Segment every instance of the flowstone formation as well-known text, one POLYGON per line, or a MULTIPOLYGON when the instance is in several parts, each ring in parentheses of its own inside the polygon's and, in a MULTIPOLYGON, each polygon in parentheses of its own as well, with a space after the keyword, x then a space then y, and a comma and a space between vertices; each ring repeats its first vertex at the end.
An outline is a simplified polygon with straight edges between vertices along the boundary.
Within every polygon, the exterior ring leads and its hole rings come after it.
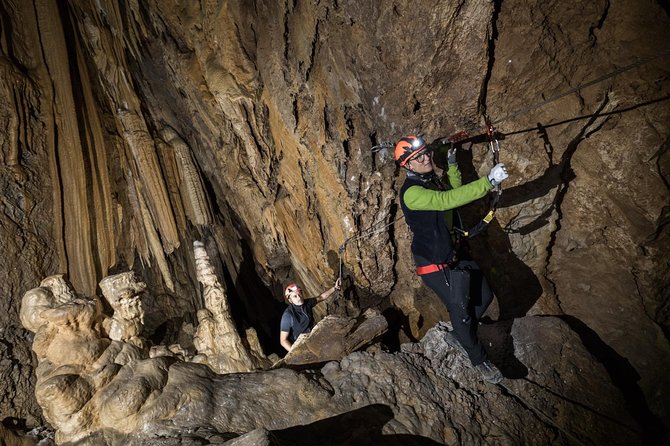
MULTIPOLYGON (((537 364, 545 360, 547 348, 569 367, 580 367, 580 374, 544 375, 543 370, 529 370, 524 381, 495 386, 482 383, 444 324, 434 327, 420 343, 402 345, 401 352, 358 352, 314 370, 299 372, 284 368, 268 371, 218 374, 206 365, 185 361, 174 355, 150 357, 128 334, 134 332, 136 325, 116 339, 109 338, 99 299, 78 296, 62 276, 49 277, 24 296, 21 315, 24 326, 35 333, 34 350, 38 358, 36 395, 47 419, 57 429, 56 441, 61 444, 93 445, 176 444, 185 441, 204 444, 213 438, 224 439, 255 431, 254 438, 269 430, 284 438, 292 433, 319 442, 329 435, 340 443, 370 441, 374 444, 408 444, 432 441, 447 444, 477 444, 495 442, 522 444, 625 443, 637 442, 645 436, 636 422, 623 408, 622 396, 567 325, 554 318, 526 318, 518 320, 511 332, 512 337, 531 337, 550 329, 557 341, 548 346, 530 342, 493 354, 503 364, 507 355, 521 362, 531 359, 537 364), (320 428, 301 431, 300 426, 312 423, 320 428)), ((498 344, 506 334, 506 327, 493 325, 484 338, 498 344)), ((122 293, 129 305, 143 287, 137 281, 122 293)), ((130 274, 106 282, 130 284, 130 274)))
POLYGON ((140 296, 146 289, 146 284, 137 280, 132 271, 104 278, 99 285, 103 295, 114 311, 112 317, 104 319, 103 326, 110 339, 127 342, 143 348, 144 344, 140 336, 144 322, 144 311, 141 303, 140 296))

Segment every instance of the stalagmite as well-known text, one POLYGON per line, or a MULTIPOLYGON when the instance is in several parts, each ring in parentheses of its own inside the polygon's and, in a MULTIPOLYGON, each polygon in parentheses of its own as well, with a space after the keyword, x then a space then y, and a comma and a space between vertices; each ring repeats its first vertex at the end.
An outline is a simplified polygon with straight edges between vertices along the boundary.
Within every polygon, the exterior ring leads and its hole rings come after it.
MULTIPOLYGON (((194 343, 200 355, 196 360, 207 364, 218 373, 244 372, 262 368, 270 363, 259 350, 253 350, 249 347, 250 343, 239 335, 231 314, 225 291, 219 282, 209 261, 209 257, 202 243, 197 241, 193 243, 196 266, 197 278, 204 288, 203 292, 205 308, 198 311, 198 317, 199 325, 195 336, 194 343)), ((250 345, 259 345, 256 341, 250 345)))
POLYGON ((107 277, 101 281, 99 285, 103 295, 114 311, 113 317, 105 319, 103 324, 110 339, 118 341, 129 342, 141 348, 145 345, 140 337, 144 322, 144 312, 141 301, 140 296, 146 289, 146 284, 138 280, 133 272, 127 272, 107 277))

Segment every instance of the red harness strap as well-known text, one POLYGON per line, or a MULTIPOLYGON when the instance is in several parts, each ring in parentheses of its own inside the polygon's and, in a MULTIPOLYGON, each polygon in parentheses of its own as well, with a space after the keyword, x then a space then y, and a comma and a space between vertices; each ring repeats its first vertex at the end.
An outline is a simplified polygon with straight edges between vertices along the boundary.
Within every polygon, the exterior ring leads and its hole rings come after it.
POLYGON ((419 275, 424 275, 433 273, 444 269, 448 269, 449 268, 449 264, 444 263, 446 264, 434 264, 417 267, 416 268, 416 274, 419 275))

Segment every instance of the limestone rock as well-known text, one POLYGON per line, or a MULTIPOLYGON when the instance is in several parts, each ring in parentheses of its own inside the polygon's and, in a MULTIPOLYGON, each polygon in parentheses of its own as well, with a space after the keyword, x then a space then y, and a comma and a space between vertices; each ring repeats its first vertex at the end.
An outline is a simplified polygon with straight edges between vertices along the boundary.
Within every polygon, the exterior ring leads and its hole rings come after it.
MULTIPOLYGON (((374 444, 393 444, 398 441, 479 444, 495 441, 529 444, 559 444, 617 442, 631 444, 654 433, 644 430, 636 418, 624 410, 621 392, 585 347, 574 328, 557 318, 521 318, 511 329, 505 322, 482 327, 482 338, 509 348, 491 349, 491 354, 501 365, 510 360, 528 363, 526 375, 497 386, 483 384, 477 372, 449 334, 447 323, 432 328, 420 343, 403 345, 402 352, 356 352, 322 367, 319 372, 282 369, 244 373, 217 374, 205 365, 182 361, 176 356, 151 357, 128 341, 109 340, 100 328, 102 315, 94 301, 77 297, 61 276, 45 280, 42 287, 25 293, 22 315, 29 328, 36 330, 38 365, 37 397, 49 422, 56 427, 56 442, 78 444, 144 444, 151 439, 166 446, 179 441, 207 441, 225 433, 242 434, 260 429, 277 432, 277 439, 299 435, 321 444, 327 436, 343 443, 371 437, 374 444), (550 332, 543 343, 536 342, 538 332, 550 332), (505 339, 509 334, 515 340, 511 349, 505 339), (557 359, 563 367, 546 366, 557 359), (35 318, 28 317, 31 310, 38 312, 35 318), (294 427, 312 423, 314 428, 294 427), (60 347, 60 357, 51 347, 60 347)), ((351 333, 345 344, 354 349, 384 327, 379 315, 369 315, 355 330, 353 320, 328 319, 322 327, 343 326, 351 333)), ((249 437, 266 442, 264 431, 257 431, 249 437)))
POLYGON ((138 280, 134 272, 127 272, 104 278, 99 285, 103 295, 112 308, 114 312, 111 318, 106 319, 103 323, 109 338, 117 341, 130 342, 143 349, 144 343, 140 337, 144 326, 144 312, 140 297, 146 289, 146 284, 138 280))
POLYGON ((198 278, 204 289, 203 293, 205 308, 198 311, 198 325, 194 339, 194 344, 200 356, 195 361, 209 365, 216 373, 246 372, 265 367, 269 365, 269 361, 263 354, 254 330, 249 328, 244 339, 240 336, 230 311, 225 290, 218 280, 209 262, 209 258, 202 242, 194 242, 194 253, 198 278))
MULTIPOLYGON (((102 277, 133 268, 153 292, 143 301, 145 330, 173 345, 183 326, 195 324, 201 293, 192 260, 191 241, 209 236, 218 273, 226 272, 228 298, 242 302, 237 323, 243 333, 252 325, 263 348, 272 350, 279 304, 272 297, 286 276, 296 277, 310 293, 321 288, 341 266, 353 280, 352 297, 337 310, 355 316, 369 307, 394 313, 405 340, 419 338, 448 314, 412 272, 408 228, 398 217, 397 194, 400 180, 388 149, 373 153, 369 147, 420 130, 430 139, 464 129, 479 133, 487 114, 503 134, 501 157, 511 171, 496 217, 486 236, 473 240, 473 253, 489 276, 497 298, 491 317, 510 321, 530 314, 566 317, 616 363, 628 364, 623 375, 612 374, 627 395, 625 405, 650 409, 649 420, 660 418, 670 427, 670 342, 669 265, 670 121, 667 43, 670 39, 669 2, 613 0, 522 0, 458 2, 359 2, 248 2, 80 1, 3 1, 0 55, 0 282, 0 413, 39 424, 41 413, 33 394, 36 367, 27 350, 32 343, 45 358, 52 334, 33 340, 20 325, 20 299, 43 278, 65 271, 77 290, 91 297, 102 277), (364 234, 372 225, 388 225, 382 230, 364 234), (349 240, 340 260, 338 247, 349 240)), ((476 144, 459 151, 459 164, 467 179, 485 174, 492 160, 485 146, 476 144)), ((481 202, 462 210, 465 223, 474 224, 487 210, 481 202)), ((126 342, 106 339, 119 353, 123 365, 133 356, 126 342)), ((31 297, 38 308, 53 299, 44 289, 31 297)), ((79 309, 96 318, 95 301, 79 309)), ((248 332, 249 349, 257 351, 254 333, 248 332)))
POLYGON ((388 325, 386 319, 381 315, 372 312, 369 312, 357 319, 340 317, 330 315, 325 317, 314 326, 310 333, 301 335, 296 341, 292 349, 283 359, 283 363, 290 365, 297 365, 316 364, 334 360, 339 360, 351 353, 368 344, 386 332, 388 325))

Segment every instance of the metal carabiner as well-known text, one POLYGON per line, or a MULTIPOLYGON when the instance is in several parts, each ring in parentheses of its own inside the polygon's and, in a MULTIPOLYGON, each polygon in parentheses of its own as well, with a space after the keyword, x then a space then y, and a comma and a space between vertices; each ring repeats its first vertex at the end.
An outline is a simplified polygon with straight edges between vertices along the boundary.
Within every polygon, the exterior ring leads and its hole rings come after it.
POLYGON ((493 155, 494 161, 494 165, 499 163, 499 159, 500 145, 498 140, 495 135, 495 129, 493 126, 489 117, 485 118, 487 128, 486 132, 489 142, 489 147, 493 155))

